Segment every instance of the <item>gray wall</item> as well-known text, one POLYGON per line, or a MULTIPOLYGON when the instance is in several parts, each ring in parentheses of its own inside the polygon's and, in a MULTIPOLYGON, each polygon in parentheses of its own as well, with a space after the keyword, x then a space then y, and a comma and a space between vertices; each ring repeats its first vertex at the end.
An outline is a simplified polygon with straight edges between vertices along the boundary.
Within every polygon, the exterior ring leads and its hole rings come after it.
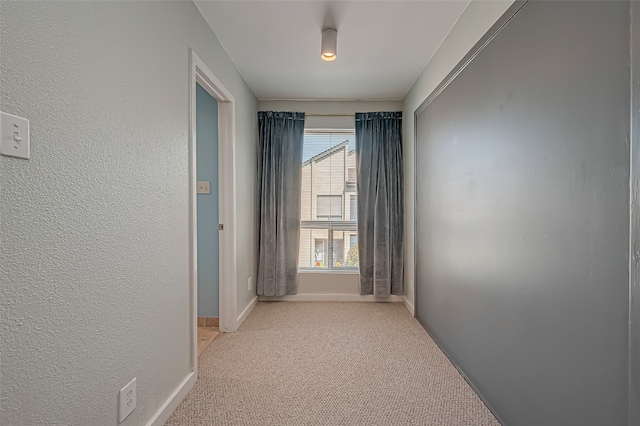
POLYGON ((404 167, 405 199, 405 300, 413 313, 414 300, 415 246, 415 168, 415 131, 414 112, 476 43, 504 13, 512 4, 514 0, 494 1, 477 1, 471 1, 441 45, 429 62, 406 96, 403 102, 403 153, 405 161, 404 167))
POLYGON ((530 2, 428 107, 417 118, 416 169, 416 308, 419 319, 506 425, 627 425, 628 383, 629 118, 629 4, 625 2, 530 2))
POLYGON ((629 359, 630 382, 629 391, 629 425, 640 424, 640 77, 640 9, 637 3, 632 3, 632 28, 631 53, 632 111, 631 136, 631 178, 630 203, 631 209, 630 232, 630 287, 629 291, 630 297, 630 303, 629 322, 630 326, 629 359))
POLYGON ((137 376, 137 408, 122 425, 144 425, 152 418, 191 371, 188 207, 189 47, 193 49, 236 98, 237 248, 242 260, 238 266, 238 302, 240 313, 252 297, 246 283, 252 269, 256 124, 257 101, 192 2, 0 2, 0 109, 30 119, 32 141, 30 161, 0 157, 0 424, 5 425, 117 425, 117 391, 137 376))

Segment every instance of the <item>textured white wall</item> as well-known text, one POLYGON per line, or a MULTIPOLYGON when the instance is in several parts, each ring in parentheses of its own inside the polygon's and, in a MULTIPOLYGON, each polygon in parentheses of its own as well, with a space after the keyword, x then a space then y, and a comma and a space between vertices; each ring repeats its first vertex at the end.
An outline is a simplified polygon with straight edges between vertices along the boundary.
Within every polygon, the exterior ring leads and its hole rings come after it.
POLYGON ((238 306, 241 312, 252 297, 245 284, 253 263, 253 207, 257 102, 192 2, 4 2, 0 2, 0 109, 30 119, 32 141, 30 161, 0 157, 0 424, 5 425, 117 425, 117 393, 134 375, 138 378, 137 408, 124 425, 145 425, 189 373, 188 151, 189 47, 193 48, 237 99, 237 212, 239 266, 238 306))
POLYGON ((460 61, 512 4, 513 0, 488 1, 482 0, 473 0, 469 5, 404 99, 403 112, 403 134, 405 166, 405 183, 406 187, 405 214, 406 231, 405 246, 405 277, 406 287, 405 296, 410 303, 414 305, 415 263, 414 239, 415 231, 415 169, 414 165, 415 157, 415 132, 414 115, 415 111, 460 61))

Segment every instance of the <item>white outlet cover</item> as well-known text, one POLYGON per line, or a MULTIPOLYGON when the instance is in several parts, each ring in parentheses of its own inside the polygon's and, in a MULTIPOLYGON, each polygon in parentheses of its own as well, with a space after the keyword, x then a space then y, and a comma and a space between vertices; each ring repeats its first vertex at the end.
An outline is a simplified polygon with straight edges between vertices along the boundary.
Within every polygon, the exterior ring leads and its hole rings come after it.
POLYGON ((29 120, 3 112, 0 112, 0 155, 25 159, 30 159, 30 141, 29 120))
POLYGON ((119 397, 119 423, 122 423, 131 413, 136 407, 136 377, 124 387, 120 390, 119 397))
POLYGON ((197 184, 197 193, 200 194, 210 194, 210 181, 198 181, 197 184))

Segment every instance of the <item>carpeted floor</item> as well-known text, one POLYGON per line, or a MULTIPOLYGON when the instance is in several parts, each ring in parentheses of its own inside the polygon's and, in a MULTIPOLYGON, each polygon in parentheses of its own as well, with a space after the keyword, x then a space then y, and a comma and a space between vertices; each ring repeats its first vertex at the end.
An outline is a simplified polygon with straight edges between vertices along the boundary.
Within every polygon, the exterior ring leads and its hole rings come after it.
POLYGON ((499 425, 497 421, 425 331, 401 304, 387 303, 282 302, 278 303, 259 303, 236 334, 221 334, 199 357, 199 375, 197 383, 169 420, 166 425, 280 425, 421 425, 472 426, 499 425))

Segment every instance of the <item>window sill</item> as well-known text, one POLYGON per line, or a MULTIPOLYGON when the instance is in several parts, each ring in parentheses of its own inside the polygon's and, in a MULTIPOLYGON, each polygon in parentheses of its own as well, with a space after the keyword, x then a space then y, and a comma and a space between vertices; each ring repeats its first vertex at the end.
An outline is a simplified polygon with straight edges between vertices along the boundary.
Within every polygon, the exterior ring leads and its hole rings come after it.
POLYGON ((308 269, 299 269, 299 274, 331 274, 352 275, 359 275, 359 269, 328 269, 310 268, 308 269))

